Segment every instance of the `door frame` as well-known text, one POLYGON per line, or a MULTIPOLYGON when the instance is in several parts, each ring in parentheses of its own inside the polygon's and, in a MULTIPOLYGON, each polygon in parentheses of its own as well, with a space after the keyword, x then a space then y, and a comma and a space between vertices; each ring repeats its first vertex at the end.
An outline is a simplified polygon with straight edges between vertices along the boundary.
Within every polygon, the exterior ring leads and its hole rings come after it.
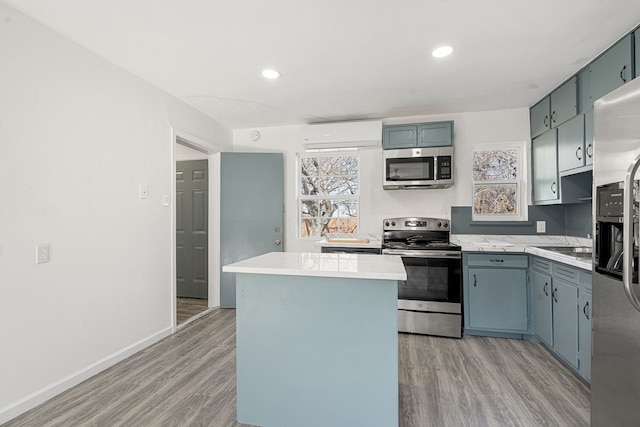
POLYGON ((176 311, 177 288, 176 235, 176 212, 175 208, 176 194, 176 145, 180 144, 201 152, 207 155, 209 164, 208 182, 209 186, 208 208, 208 255, 208 310, 201 314, 201 316, 219 306, 220 299, 219 294, 220 285, 219 268, 219 244, 220 240, 219 229, 220 222, 219 211, 216 206, 219 199, 219 167, 220 163, 219 148, 213 144, 189 134, 176 128, 172 127, 171 132, 171 199, 170 203, 171 213, 170 229, 171 259, 170 277, 171 288, 170 292, 171 304, 171 319, 172 333, 190 323, 190 321, 185 322, 178 327, 176 311))

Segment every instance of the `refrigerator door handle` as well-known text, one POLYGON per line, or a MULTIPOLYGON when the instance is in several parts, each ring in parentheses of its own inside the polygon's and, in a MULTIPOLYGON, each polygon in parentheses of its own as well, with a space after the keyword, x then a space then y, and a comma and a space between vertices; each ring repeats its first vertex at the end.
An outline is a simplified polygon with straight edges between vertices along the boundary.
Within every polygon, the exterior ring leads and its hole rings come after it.
POLYGON ((633 211, 635 199, 634 188, 634 180, 636 172, 640 166, 640 155, 638 155, 628 168, 624 184, 623 226, 623 272, 622 276, 625 293, 634 308, 640 312, 640 300, 633 289, 633 260, 634 250, 633 229, 634 224, 633 211))

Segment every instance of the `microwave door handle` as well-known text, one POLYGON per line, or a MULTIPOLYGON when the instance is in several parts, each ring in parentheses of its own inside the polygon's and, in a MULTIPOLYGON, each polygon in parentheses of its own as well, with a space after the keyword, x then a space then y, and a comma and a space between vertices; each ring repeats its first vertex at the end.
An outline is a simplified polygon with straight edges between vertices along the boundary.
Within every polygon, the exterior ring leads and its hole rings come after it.
POLYGON ((633 288, 633 264, 634 248, 633 233, 634 219, 633 214, 635 194, 634 193, 634 182, 636 172, 640 166, 640 155, 638 155, 628 168, 624 183, 623 218, 623 269, 622 273, 623 285, 627 297, 635 309, 640 311, 640 300, 635 292, 633 288))

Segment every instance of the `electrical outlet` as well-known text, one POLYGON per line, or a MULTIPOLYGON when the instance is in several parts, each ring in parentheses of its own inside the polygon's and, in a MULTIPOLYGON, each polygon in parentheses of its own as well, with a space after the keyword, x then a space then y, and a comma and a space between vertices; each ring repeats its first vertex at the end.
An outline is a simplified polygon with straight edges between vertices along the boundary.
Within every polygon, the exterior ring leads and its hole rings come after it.
POLYGON ((546 221, 537 221, 536 224, 538 233, 545 233, 546 231, 546 221))
POLYGON ((38 244, 36 247, 36 262, 37 264, 48 263, 50 258, 50 249, 49 244, 38 244))

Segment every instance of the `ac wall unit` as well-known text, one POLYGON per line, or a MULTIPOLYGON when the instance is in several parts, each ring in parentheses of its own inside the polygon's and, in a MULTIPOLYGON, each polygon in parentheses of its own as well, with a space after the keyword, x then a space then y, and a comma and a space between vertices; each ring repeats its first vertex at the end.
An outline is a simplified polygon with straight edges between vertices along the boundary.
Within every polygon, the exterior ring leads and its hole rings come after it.
POLYGON ((313 150, 351 148, 374 148, 381 147, 382 131, 382 121, 371 121, 345 122, 312 124, 303 128, 303 145, 305 150, 313 150))

